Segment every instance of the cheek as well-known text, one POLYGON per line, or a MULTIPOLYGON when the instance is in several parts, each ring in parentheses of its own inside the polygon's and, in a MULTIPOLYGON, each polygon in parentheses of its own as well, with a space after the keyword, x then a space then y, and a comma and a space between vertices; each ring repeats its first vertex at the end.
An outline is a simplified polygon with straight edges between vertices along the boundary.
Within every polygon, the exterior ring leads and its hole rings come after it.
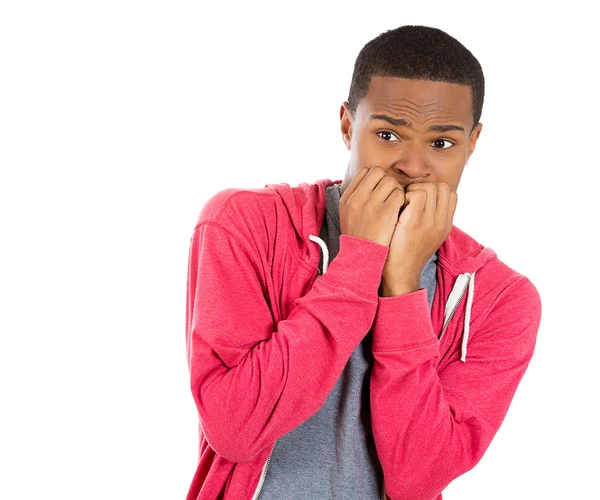
POLYGON ((352 142, 353 148, 358 152, 356 153, 361 153, 366 150, 370 149, 368 133, 364 131, 360 131, 352 136, 352 142))
POLYGON ((371 132, 366 132, 358 136, 353 136, 352 150, 357 159, 362 165, 371 166, 383 166, 394 160, 394 149, 383 147, 377 136, 371 132))
POLYGON ((449 186, 451 191, 456 192, 459 184, 460 176, 456 174, 448 174, 446 173, 445 175, 441 175, 436 178, 436 182, 446 182, 449 186))
POLYGON ((437 161, 437 162, 429 164, 431 174, 428 178, 427 182, 446 182, 452 191, 456 191, 456 189, 460 180, 460 174, 462 169, 457 167, 455 163, 437 161))
POLYGON ((466 159, 461 150, 451 153, 441 154, 433 152, 427 156, 427 162, 434 172, 438 175, 447 177, 451 179, 459 177, 465 167, 466 159))
POLYGON ((351 145, 351 154, 354 162, 363 166, 370 166, 373 161, 373 149, 364 135, 358 135, 356 134, 352 136, 351 145))

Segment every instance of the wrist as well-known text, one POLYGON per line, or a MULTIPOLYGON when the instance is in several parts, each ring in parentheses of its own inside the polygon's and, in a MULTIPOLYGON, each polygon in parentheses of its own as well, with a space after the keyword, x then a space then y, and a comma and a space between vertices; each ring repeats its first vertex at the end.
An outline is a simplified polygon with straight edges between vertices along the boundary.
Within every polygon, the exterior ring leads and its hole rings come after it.
POLYGON ((420 289, 420 280, 412 280, 401 283, 389 283, 382 280, 379 289, 379 293, 378 293, 380 297, 387 297, 398 296, 417 291, 420 289))

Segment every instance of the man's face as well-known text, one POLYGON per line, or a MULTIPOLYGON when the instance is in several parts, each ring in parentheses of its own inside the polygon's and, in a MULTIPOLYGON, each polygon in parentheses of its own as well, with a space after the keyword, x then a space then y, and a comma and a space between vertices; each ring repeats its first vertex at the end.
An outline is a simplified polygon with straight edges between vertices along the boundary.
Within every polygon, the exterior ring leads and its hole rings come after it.
POLYGON ((405 188, 411 183, 447 181, 452 191, 456 191, 466 162, 472 153, 482 128, 481 122, 470 132, 473 124, 471 90, 470 86, 450 83, 382 76, 373 76, 366 95, 359 103, 355 115, 351 114, 347 101, 343 103, 340 110, 342 137, 351 154, 346 174, 341 186, 342 194, 361 167, 379 166, 392 176, 405 188))

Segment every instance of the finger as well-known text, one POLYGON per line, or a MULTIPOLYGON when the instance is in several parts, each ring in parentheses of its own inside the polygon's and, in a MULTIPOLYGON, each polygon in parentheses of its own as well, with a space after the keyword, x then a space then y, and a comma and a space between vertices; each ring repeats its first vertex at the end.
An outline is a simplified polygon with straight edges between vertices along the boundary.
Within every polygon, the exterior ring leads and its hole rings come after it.
POLYGON ((340 202, 345 202, 355 190, 358 186, 367 173, 370 171, 370 167, 361 167, 357 172, 352 180, 348 186, 345 190, 340 199, 340 202))
POLYGON ((413 225, 418 225, 421 223, 424 213, 424 209, 427 198, 427 191, 420 189, 406 193, 406 200, 409 202, 405 209, 401 212, 399 222, 402 224, 409 223, 413 225))
POLYGON ((405 191, 410 192, 424 191, 426 195, 425 205, 423 207, 423 211, 425 212, 426 218, 433 220, 435 214, 437 203, 437 188, 436 183, 428 182, 423 182, 419 183, 410 184, 405 191))
POLYGON ((363 206, 369 199, 373 190, 383 178, 387 175, 383 169, 377 166, 368 168, 367 174, 363 175, 360 181, 348 198, 348 203, 350 200, 358 206, 363 206))
POLYGON ((452 191, 449 196, 448 222, 448 230, 451 231, 453 223, 453 220, 457 205, 457 192, 453 191, 452 191))
POLYGON ((429 183, 425 190, 426 192, 426 198, 424 208, 423 217, 423 221, 428 225, 432 226, 435 224, 435 220, 438 198, 438 187, 436 183, 429 183))
POLYGON ((449 208, 450 196, 450 192, 451 192, 449 184, 445 182, 438 182, 437 185, 437 205, 435 213, 435 220, 437 225, 442 229, 447 228, 448 212, 449 208))
POLYGON ((370 194, 370 198, 374 203, 381 204, 389 202, 391 194, 398 190, 397 195, 391 200, 396 209, 400 208, 404 202, 404 190, 401 184, 393 177, 386 174, 378 183, 370 194))

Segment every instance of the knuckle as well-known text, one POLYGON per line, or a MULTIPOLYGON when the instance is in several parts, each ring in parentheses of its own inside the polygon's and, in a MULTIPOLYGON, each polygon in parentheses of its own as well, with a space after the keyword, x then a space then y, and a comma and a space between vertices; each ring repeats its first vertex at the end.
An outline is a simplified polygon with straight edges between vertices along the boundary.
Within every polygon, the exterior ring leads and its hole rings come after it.
POLYGON ((380 181, 385 183, 388 184, 395 186, 400 184, 392 177, 386 174, 386 176, 380 181))
POLYGON ((346 208, 350 211, 356 211, 359 207, 360 205, 358 201, 354 198, 350 198, 346 203, 346 208))

